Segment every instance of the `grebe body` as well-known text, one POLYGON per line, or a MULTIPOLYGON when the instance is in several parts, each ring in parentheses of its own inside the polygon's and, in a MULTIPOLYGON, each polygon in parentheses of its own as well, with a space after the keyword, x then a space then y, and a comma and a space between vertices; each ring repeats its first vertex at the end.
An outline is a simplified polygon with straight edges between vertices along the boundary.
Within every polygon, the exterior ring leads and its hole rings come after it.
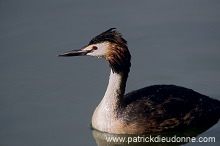
POLYGON ((217 123, 220 117, 220 101, 213 99, 189 89, 173 85, 156 85, 147 87, 125 94, 126 83, 130 69, 131 63, 130 64, 131 56, 127 47, 127 43, 120 33, 115 30, 115 28, 112 28, 104 32, 93 38, 88 45, 79 50, 76 50, 61 54, 58 56, 92 56, 100 58, 104 58, 109 61, 109 63, 111 70, 107 89, 103 98, 95 110, 92 117, 92 127, 100 131, 117 134, 137 134, 157 132, 163 132, 171 130, 178 130, 191 127, 210 127, 216 123, 217 123))

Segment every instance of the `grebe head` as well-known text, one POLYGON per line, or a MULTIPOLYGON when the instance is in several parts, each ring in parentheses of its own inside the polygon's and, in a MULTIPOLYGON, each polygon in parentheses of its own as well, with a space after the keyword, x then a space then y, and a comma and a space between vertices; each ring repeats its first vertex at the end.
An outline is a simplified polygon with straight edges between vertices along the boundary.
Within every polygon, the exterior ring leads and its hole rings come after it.
POLYGON ((91 56, 100 58, 104 58, 108 60, 110 64, 110 66, 113 70, 115 72, 125 72, 125 71, 129 72, 130 65, 130 59, 131 57, 129 51, 127 47, 127 42, 122 36, 115 28, 112 28, 98 35, 91 40, 88 45, 84 47, 79 50, 75 50, 58 55, 58 56, 62 56, 66 57, 71 56, 91 56))

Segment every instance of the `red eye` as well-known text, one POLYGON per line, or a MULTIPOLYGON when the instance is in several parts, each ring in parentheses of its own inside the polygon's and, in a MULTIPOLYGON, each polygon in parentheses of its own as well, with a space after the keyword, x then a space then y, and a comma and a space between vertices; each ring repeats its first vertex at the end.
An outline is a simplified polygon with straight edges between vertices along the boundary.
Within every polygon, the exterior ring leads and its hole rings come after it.
POLYGON ((92 50, 97 50, 99 48, 97 46, 93 46, 92 50))

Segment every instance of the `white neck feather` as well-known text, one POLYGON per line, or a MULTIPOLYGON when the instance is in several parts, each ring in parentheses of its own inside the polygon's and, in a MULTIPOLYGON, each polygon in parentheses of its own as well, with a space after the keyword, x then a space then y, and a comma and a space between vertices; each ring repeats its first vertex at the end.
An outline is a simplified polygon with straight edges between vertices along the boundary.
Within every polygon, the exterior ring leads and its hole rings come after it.
POLYGON ((123 100, 125 89, 126 84, 127 76, 125 77, 124 78, 123 73, 119 74, 114 72, 111 69, 108 86, 104 96, 102 100, 98 106, 95 110, 93 114, 92 121, 92 126, 96 129, 103 131, 109 131, 116 122, 115 121, 117 115, 116 114, 118 108, 123 105, 123 100))
POLYGON ((125 87, 126 83, 126 79, 124 82, 123 77, 121 74, 114 73, 111 69, 111 73, 110 74, 108 86, 104 96, 101 102, 101 103, 106 104, 111 104, 111 107, 115 106, 114 107, 116 108, 120 105, 123 99, 124 95, 125 87))

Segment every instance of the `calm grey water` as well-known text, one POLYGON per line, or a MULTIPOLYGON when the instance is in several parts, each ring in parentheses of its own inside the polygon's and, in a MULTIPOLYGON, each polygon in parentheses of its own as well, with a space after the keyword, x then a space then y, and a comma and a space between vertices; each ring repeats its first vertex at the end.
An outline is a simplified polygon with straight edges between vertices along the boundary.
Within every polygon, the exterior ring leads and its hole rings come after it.
MULTIPOLYGON (((75 146, 96 145, 95 141, 89 126, 93 111, 103 96, 107 85, 109 73, 108 63, 103 59, 97 59, 90 57, 58 58, 57 54, 74 49, 78 49, 87 44, 91 38, 111 27, 116 27, 128 41, 128 45, 132 54, 132 66, 126 92, 146 86, 157 84, 175 84, 190 88, 204 94, 220 100, 220 1, 214 0, 189 0, 179 1, 175 0, 157 1, 142 0, 138 1, 106 1, 96 0, 92 1, 50 0, 39 1, 27 0, 0 0, 0 68, 0 146, 75 146)), ((216 143, 207 143, 216 146, 220 144, 220 123, 198 136, 211 136, 216 138, 216 143)), ((188 143, 189 146, 208 145, 206 143, 188 143)))

